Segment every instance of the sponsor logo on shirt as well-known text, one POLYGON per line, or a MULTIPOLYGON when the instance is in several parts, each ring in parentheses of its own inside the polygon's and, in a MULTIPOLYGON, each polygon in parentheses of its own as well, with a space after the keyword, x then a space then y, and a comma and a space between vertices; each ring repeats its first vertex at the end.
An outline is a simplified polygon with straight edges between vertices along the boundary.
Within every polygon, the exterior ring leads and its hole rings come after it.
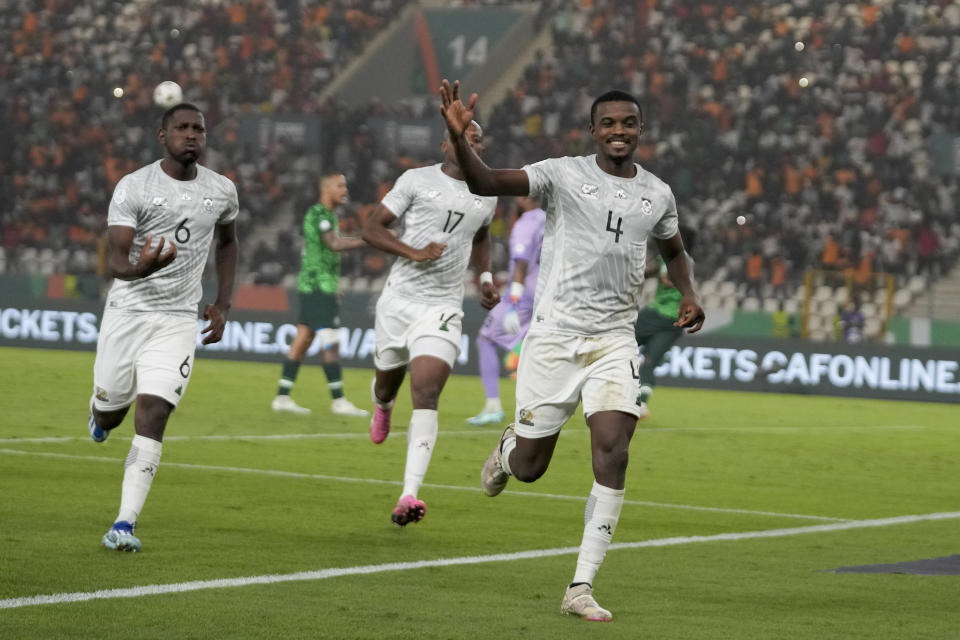
POLYGON ((615 194, 616 199, 627 199, 626 192, 622 189, 618 189, 615 194))
POLYGON ((598 199, 599 195, 599 186, 587 183, 582 183, 580 189, 582 196, 591 199, 598 199))
POLYGON ((430 200, 436 199, 437 198, 441 195, 441 191, 439 190, 430 190, 426 192, 426 198, 430 200))
POLYGON ((152 206, 165 207, 167 203, 166 198, 162 196, 155 196, 152 200, 152 206))
POLYGON ((192 198, 189 193, 181 193, 180 196, 181 200, 185 201, 189 201, 193 199, 192 198))

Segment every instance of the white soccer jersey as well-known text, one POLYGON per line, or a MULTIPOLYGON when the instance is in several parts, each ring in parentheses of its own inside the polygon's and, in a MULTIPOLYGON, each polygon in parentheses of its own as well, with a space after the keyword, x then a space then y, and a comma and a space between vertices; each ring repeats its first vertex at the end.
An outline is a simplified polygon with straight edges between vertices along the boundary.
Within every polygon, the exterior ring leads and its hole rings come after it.
POLYGON ((405 223, 400 241, 418 250, 431 242, 447 243, 443 253, 437 260, 420 262, 398 257, 391 269, 384 292, 429 303, 454 303, 461 306, 464 293, 463 281, 472 250, 473 239, 478 230, 492 221, 497 201, 496 197, 482 197, 471 194, 465 182, 452 178, 441 171, 440 164, 408 170, 401 175, 391 190, 381 203, 405 223))
POLYGON ((177 255, 172 263, 145 278, 127 281, 116 279, 108 294, 106 305, 108 309, 135 311, 157 311, 195 314, 202 295, 201 279, 213 238, 215 225, 232 222, 238 214, 238 198, 235 183, 218 173, 198 165, 196 178, 189 181, 176 180, 164 173, 158 161, 123 177, 116 186, 108 211, 108 226, 126 226, 136 229, 129 257, 133 263, 138 259, 147 235, 153 236, 152 247, 163 237, 177 246, 177 255))
POLYGON ((603 171, 597 164, 595 155, 549 159, 524 167, 529 179, 531 196, 545 197, 549 204, 531 331, 547 329, 579 335, 593 335, 617 332, 632 335, 644 278, 648 235, 664 240, 678 233, 678 220, 675 199, 668 185, 638 165, 636 177, 628 179, 615 177, 603 171))

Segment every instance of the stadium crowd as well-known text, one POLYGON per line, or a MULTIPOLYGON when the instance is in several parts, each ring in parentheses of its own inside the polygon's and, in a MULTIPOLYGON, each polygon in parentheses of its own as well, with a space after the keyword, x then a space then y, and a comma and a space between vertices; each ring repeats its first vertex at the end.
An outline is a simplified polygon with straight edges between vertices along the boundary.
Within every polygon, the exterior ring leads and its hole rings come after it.
POLYGON ((684 215, 702 232, 698 258, 706 274, 721 268, 755 288, 778 287, 797 281, 806 268, 851 269, 861 278, 874 271, 939 274, 956 260, 960 243, 960 212, 956 178, 938 175, 931 163, 929 136, 960 133, 960 7, 954 2, 887 1, 848 3, 811 0, 788 3, 658 2, 554 2, 551 23, 555 46, 530 66, 514 92, 489 117, 493 162, 511 166, 530 158, 582 153, 590 143, 583 124, 592 97, 611 85, 628 88, 645 104, 647 127, 640 149, 641 162, 672 185, 684 215))
MULTIPOLYGON (((956 177, 945 175, 931 162, 930 137, 960 133, 960 5, 949 1, 877 0, 858 4, 816 0, 777 4, 635 0, 543 0, 540 15, 555 39, 552 50, 540 52, 502 104, 481 106, 492 165, 518 166, 537 158, 587 152, 590 142, 586 119, 592 97, 610 87, 625 87, 645 104, 646 128, 640 150, 641 162, 672 185, 683 215, 702 232, 697 258, 703 274, 722 272, 754 292, 778 292, 797 282, 806 268, 846 269, 860 278, 875 272, 940 274, 954 263, 960 250, 960 205, 956 177)), ((149 90, 160 79, 177 79, 219 125, 211 142, 210 164, 237 181, 243 211, 240 225, 266 224, 282 209, 300 212, 312 194, 317 165, 344 169, 361 218, 400 171, 436 158, 385 157, 366 124, 370 117, 423 110, 423 103, 388 105, 376 103, 352 110, 318 98, 320 91, 401 5, 403 0, 282 0, 210 1, 190 10, 142 0, 111 16, 106 1, 16 0, 0 8, 0 38, 13 43, 0 66, 3 128, 17 132, 0 152, 3 244, 9 269, 26 268, 14 257, 28 248, 58 251, 57 270, 95 269, 93 253, 104 224, 107 197, 119 176, 155 157, 142 123, 156 116, 149 90), (264 149, 243 143, 238 117, 251 112, 313 114, 335 135, 325 141, 316 165, 282 138, 264 149), (126 88, 122 101, 109 97, 114 86, 126 88)), ((288 236, 275 245, 262 241, 244 256, 246 271, 266 283, 297 271, 288 236)), ((383 273, 385 260, 367 254, 343 265, 346 275, 383 273)), ((507 238, 503 211, 494 236, 507 238)))

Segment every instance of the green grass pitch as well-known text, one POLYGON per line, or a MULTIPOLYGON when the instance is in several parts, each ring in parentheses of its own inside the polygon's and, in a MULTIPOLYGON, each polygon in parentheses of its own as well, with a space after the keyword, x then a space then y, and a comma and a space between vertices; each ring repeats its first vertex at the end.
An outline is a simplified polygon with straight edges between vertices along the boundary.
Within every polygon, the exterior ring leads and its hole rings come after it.
MULTIPOLYGON (((424 521, 401 529, 389 523, 402 478, 410 403, 406 384, 394 412, 394 433, 379 447, 368 440, 366 420, 332 417, 322 369, 303 367, 293 397, 315 411, 308 417, 273 414, 270 407, 281 365, 199 360, 184 401, 169 422, 161 465, 138 526, 142 553, 113 553, 98 546, 118 507, 123 464, 132 434, 132 416, 101 446, 90 441, 85 430, 94 354, 2 348, 0 358, 0 638, 632 638, 911 638, 960 638, 960 576, 832 574, 835 567, 916 560, 960 553, 960 441, 956 406, 916 403, 659 388, 633 440, 625 506, 611 547, 595 583, 597 600, 615 614, 609 625, 561 617, 560 598, 573 573, 586 496, 592 483, 587 430, 579 414, 566 426, 547 476, 528 486, 512 480, 506 493, 492 500, 479 492, 479 468, 501 433, 498 427, 468 427, 463 420, 481 408, 482 390, 477 377, 452 376, 440 401, 440 435, 421 497, 429 507, 424 521), (28 605, 24 598, 107 591, 102 598, 28 605)), ((368 408, 370 371, 346 370, 346 392, 355 403, 368 408)), ((504 379, 501 394, 512 413, 512 384, 504 379)))

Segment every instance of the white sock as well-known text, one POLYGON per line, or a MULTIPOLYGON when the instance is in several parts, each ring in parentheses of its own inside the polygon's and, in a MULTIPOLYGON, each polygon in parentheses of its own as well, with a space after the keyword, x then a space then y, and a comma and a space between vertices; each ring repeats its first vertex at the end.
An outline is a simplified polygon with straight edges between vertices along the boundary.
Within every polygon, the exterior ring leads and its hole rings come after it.
POLYGON ((162 444, 158 441, 139 435, 135 435, 129 452, 125 462, 125 469, 123 482, 120 508, 116 521, 124 521, 135 523, 144 504, 152 482, 158 468, 161 455, 162 444))
POLYGON ((512 476, 513 474, 509 462, 509 455, 516 447, 516 436, 512 436, 502 441, 500 445, 501 449, 501 466, 508 475, 512 476))
POLYGON ((401 496, 410 495, 416 498, 419 489, 423 482, 437 438, 438 430, 438 414, 437 410, 413 409, 407 436, 408 440, 408 446, 404 478, 404 484, 401 496))
POLYGON ((612 489, 594 482, 585 510, 584 519, 584 531, 579 553, 573 583, 592 583, 609 546, 623 505, 625 491, 612 489))
POLYGON ((502 407, 501 402, 499 397, 492 398, 487 398, 486 403, 483 410, 484 413, 494 413, 502 411, 502 407))

